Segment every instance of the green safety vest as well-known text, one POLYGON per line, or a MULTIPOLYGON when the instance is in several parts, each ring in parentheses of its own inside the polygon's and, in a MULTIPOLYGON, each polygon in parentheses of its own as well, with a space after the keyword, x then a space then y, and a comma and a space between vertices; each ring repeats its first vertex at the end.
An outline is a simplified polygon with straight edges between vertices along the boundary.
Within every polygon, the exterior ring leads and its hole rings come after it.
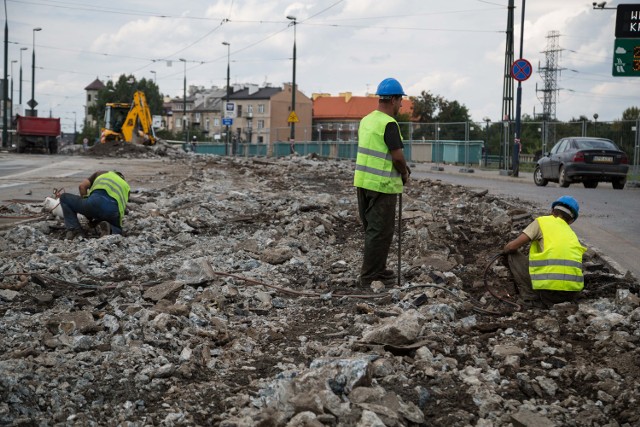
POLYGON ((356 161, 356 167, 353 186, 387 194, 398 194, 403 192, 403 185, 401 176, 393 165, 390 151, 384 141, 384 134, 387 124, 392 122, 397 124, 396 120, 382 112, 376 110, 363 118, 360 123, 358 133, 358 151, 356 161))
POLYGON ((129 197, 130 187, 127 182, 114 172, 111 171, 100 175, 95 179, 88 193, 98 190, 104 190, 112 198, 117 201, 120 215, 119 220, 119 225, 122 226, 122 222, 124 215, 127 202, 129 197))
POLYGON ((570 291, 581 291, 584 286, 584 282, 582 270, 582 256, 587 249, 580 244, 576 235, 569 225, 561 218, 550 215, 537 218, 538 223, 542 231, 544 250, 540 250, 539 241, 534 241, 531 246, 529 256, 529 271, 532 282, 532 289, 537 290, 570 291))

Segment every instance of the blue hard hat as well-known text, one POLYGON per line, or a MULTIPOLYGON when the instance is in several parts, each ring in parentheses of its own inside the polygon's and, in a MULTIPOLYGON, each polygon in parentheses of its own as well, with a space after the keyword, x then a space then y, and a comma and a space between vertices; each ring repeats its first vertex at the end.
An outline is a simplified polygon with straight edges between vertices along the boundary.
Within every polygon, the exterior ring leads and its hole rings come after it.
POLYGON ((552 203, 552 209, 559 205, 564 206, 572 212, 574 221, 578 218, 579 214, 579 205, 577 201, 571 196, 566 195, 562 196, 552 203))
POLYGON ((404 96, 406 95, 401 85, 396 79, 392 78, 386 78, 379 84, 375 95, 382 96, 404 96))

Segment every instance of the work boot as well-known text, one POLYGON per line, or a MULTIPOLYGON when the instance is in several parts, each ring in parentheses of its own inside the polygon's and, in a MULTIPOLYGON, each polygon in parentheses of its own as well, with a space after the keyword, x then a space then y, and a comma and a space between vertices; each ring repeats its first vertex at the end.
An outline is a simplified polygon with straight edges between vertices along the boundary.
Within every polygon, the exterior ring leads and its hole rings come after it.
POLYGON ((378 277, 389 279, 392 279, 396 277, 396 272, 390 269, 386 269, 384 270, 378 274, 378 277))
POLYGON ((96 229, 97 230, 100 237, 103 237, 111 234, 111 224, 105 221, 102 221, 97 224, 96 229))
POLYGON ((65 236, 65 240, 73 240, 80 237, 84 237, 84 233, 82 229, 71 229, 66 231, 65 236))

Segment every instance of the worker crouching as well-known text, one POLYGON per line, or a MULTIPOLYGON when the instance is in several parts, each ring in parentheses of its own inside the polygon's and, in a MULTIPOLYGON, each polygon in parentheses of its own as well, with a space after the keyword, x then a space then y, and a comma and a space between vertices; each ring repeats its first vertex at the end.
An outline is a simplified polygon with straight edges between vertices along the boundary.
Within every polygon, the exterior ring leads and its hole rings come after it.
POLYGON ((505 245, 503 251, 508 257, 509 266, 514 276, 521 298, 525 301, 535 301, 541 299, 543 303, 551 304, 573 300, 584 287, 584 283, 582 259, 586 248, 581 245, 575 233, 570 226, 579 216, 579 204, 572 196, 562 196, 552 204, 551 215, 536 218, 518 237, 505 245), (530 241, 531 243, 528 260, 518 249, 530 241))
POLYGON ((67 239, 72 239, 85 234, 78 219, 77 215, 82 214, 93 224, 97 223, 96 230, 100 236, 122 233, 122 222, 129 197, 130 187, 120 172, 114 171, 97 171, 90 177, 82 181, 79 186, 79 195, 65 193, 60 196, 60 204, 63 212, 67 239))

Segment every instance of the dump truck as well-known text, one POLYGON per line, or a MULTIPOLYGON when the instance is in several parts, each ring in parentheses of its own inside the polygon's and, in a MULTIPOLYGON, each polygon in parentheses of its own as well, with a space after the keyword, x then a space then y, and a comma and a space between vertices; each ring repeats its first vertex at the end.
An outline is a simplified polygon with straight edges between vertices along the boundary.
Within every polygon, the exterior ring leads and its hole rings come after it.
POLYGON ((105 107, 105 126, 102 130, 100 139, 102 143, 113 141, 121 141, 146 145, 151 145, 155 144, 157 139, 152 126, 152 119, 150 109, 147 103, 145 93, 137 90, 134 94, 132 103, 107 103, 105 107))
POLYGON ((17 138, 16 149, 18 153, 23 153, 27 152, 36 153, 54 154, 58 152, 58 139, 61 134, 60 118, 52 118, 25 116, 16 116, 16 132, 17 138))

